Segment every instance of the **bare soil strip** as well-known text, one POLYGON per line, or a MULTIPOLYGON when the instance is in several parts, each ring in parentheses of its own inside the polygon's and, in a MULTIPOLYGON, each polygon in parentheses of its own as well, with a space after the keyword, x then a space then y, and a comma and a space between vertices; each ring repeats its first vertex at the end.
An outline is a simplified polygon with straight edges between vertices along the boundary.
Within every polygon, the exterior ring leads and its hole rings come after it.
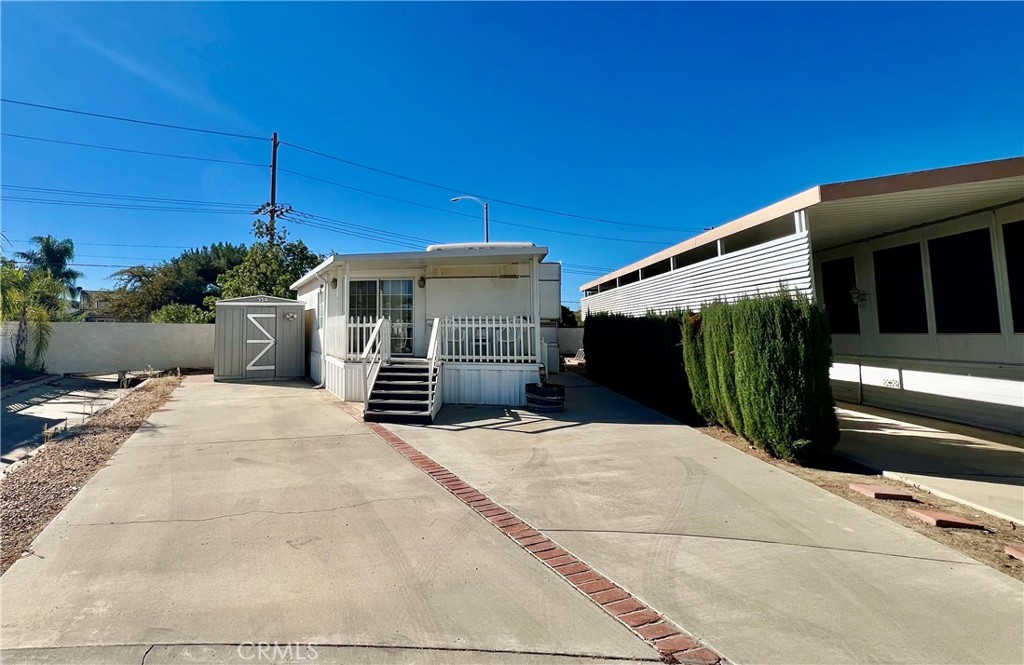
POLYGON ((165 377, 151 380, 123 397, 119 402, 74 430, 66 437, 47 444, 31 458, 10 469, 0 483, 0 575, 19 559, 32 554, 31 545, 33 540, 70 501, 84 484, 103 466, 113 454, 168 398, 181 381, 181 377, 165 377))

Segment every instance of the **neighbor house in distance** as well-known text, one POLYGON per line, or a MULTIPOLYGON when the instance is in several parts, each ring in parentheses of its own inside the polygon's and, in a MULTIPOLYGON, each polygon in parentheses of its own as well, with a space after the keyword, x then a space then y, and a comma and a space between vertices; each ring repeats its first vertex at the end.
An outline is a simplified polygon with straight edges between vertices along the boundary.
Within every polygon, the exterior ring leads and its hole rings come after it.
POLYGON ((583 316, 601 311, 640 315, 648 311, 698 310, 703 303, 776 292, 783 288, 813 297, 828 310, 835 356, 831 374, 835 399, 926 415, 1024 435, 1024 157, 817 186, 735 220, 581 286, 583 316))

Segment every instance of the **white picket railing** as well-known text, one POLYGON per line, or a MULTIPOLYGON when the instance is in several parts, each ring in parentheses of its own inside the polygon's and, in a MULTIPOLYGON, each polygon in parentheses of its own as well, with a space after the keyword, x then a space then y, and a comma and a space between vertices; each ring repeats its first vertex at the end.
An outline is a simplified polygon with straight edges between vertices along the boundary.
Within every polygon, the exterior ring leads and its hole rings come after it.
POLYGON ((381 318, 377 322, 370 335, 362 352, 359 356, 362 368, 365 400, 368 402, 375 381, 381 367, 390 363, 391 357, 391 337, 388 333, 390 329, 390 321, 386 318, 381 318))
POLYGON ((350 317, 343 315, 328 317, 325 322, 324 332, 325 348, 327 355, 348 360, 355 360, 359 358, 378 323, 378 319, 374 317, 350 317), (347 336, 343 333, 346 326, 347 326, 347 336))
POLYGON ((375 317, 365 316, 363 317, 350 317, 348 324, 348 344, 347 357, 357 357, 366 347, 379 320, 375 317))
POLYGON ((461 362, 536 362, 535 333, 535 324, 526 316, 479 316, 475 317, 445 317, 440 323, 442 332, 441 357, 444 361, 461 362))
POLYGON ((429 386, 429 393, 428 410, 432 419, 436 416, 442 404, 441 391, 442 372, 441 367, 441 358, 440 319, 436 318, 432 322, 430 339, 427 351, 429 386))

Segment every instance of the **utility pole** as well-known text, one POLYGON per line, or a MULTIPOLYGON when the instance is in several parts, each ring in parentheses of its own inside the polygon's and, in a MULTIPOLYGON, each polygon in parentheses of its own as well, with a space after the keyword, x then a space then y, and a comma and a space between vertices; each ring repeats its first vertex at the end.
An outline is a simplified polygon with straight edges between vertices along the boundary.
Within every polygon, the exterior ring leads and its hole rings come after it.
POLYGON ((272 138, 272 150, 271 181, 269 223, 268 227, 269 233, 269 241, 272 245, 276 243, 276 231, 275 226, 277 211, 276 194, 278 151, 279 144, 278 133, 275 131, 272 138))

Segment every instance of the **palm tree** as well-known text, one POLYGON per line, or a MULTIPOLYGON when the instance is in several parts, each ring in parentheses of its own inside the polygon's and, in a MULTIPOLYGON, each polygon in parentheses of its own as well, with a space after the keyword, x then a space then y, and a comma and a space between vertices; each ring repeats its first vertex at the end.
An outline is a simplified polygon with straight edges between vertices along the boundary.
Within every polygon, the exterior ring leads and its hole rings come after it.
POLYGON ((19 367, 29 366, 27 361, 30 327, 33 333, 32 365, 39 365, 49 343, 52 330, 51 319, 56 315, 54 303, 60 303, 60 297, 66 288, 65 284, 45 271, 28 272, 5 261, 0 269, 0 318, 5 321, 18 321, 18 326, 14 347, 14 364, 19 367))
POLYGON ((75 248, 72 239, 58 240, 50 235, 45 236, 35 236, 30 239, 36 245, 35 249, 15 253, 17 257, 26 263, 30 272, 48 270, 53 277, 63 283, 64 287, 71 299, 76 299, 80 294, 81 289, 76 286, 77 280, 82 277, 83 273, 69 267, 75 256, 75 248))

